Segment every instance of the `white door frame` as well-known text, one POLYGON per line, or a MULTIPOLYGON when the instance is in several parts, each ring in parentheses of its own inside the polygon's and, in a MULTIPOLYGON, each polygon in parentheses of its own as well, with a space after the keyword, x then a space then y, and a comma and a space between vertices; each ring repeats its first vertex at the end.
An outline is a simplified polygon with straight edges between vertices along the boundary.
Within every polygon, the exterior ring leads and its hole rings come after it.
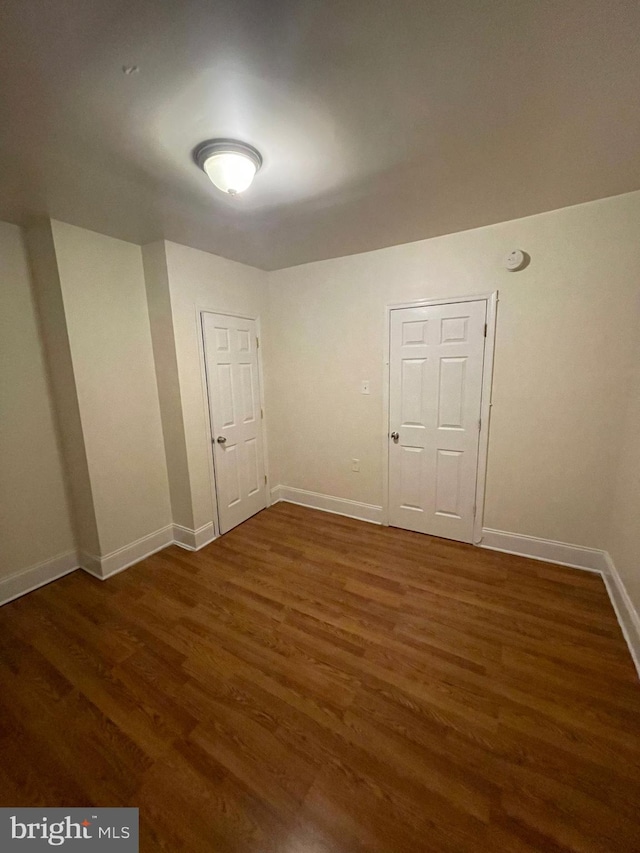
POLYGON ((199 332, 198 336, 203 396, 203 402, 207 427, 207 436, 210 485, 213 509, 213 520, 214 532, 216 539, 220 534, 215 468, 213 449, 213 426, 211 422, 211 410, 209 404, 209 387, 207 375, 205 350, 204 319, 204 314, 214 314, 254 321, 256 325, 256 333, 260 343, 257 349, 257 359, 260 390, 260 405, 263 416, 261 420, 261 429, 263 446, 264 468, 266 479, 266 507, 271 506, 271 496, 266 424, 267 415, 264 395, 265 391, 262 353, 263 345, 260 316, 207 308, 196 306, 196 313, 199 332))
POLYGON ((473 529, 473 544, 477 544, 482 540, 490 416, 496 323, 497 317, 498 291, 490 293, 434 299, 427 299, 388 304, 385 309, 383 380, 383 489, 382 524, 389 527, 389 434, 390 328, 391 312, 395 310, 476 301, 485 301, 487 305, 487 331, 484 351, 481 406, 481 427, 479 435, 478 460, 476 486, 476 510, 473 529))

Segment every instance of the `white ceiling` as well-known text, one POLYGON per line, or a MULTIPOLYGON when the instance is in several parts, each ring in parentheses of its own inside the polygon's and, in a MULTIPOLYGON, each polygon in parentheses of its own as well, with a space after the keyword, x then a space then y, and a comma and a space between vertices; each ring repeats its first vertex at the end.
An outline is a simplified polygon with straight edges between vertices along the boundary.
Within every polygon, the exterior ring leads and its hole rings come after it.
POLYGON ((2 0, 0 7, 0 219, 21 223, 40 213, 139 243, 166 238, 268 269, 377 248, 505 220, 640 188, 640 3, 608 0, 203 0, 2 0), (249 192, 235 200, 220 195, 191 161, 191 150, 202 140, 216 136, 237 137, 258 147, 265 163, 249 192), (138 64, 140 72, 126 77, 122 65, 138 64))

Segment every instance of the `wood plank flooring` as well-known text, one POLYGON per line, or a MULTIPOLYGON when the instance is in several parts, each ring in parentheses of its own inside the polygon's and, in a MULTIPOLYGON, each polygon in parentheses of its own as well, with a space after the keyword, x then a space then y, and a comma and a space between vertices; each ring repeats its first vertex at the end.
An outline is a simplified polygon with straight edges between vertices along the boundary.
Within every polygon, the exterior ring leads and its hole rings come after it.
POLYGON ((197 554, 172 547, 103 583, 79 571, 0 609, 0 805, 131 805, 140 807, 141 850, 222 853, 364 853, 588 851, 640 851, 640 684, 599 576, 356 521, 282 503, 263 512, 197 554))

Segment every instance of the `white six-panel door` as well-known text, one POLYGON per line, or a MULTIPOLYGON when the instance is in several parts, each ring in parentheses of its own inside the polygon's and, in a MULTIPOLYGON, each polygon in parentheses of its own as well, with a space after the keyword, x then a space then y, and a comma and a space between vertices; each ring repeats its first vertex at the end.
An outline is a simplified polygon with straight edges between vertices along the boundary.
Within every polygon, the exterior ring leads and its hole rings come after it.
POLYGON ((424 533, 472 543, 478 461, 486 314, 486 301, 481 300, 390 310, 389 467, 389 520, 391 525, 424 533))
POLYGON ((214 462, 217 501, 220 532, 225 533, 266 506, 266 492, 257 347, 256 324, 254 320, 203 312, 203 332, 214 462))

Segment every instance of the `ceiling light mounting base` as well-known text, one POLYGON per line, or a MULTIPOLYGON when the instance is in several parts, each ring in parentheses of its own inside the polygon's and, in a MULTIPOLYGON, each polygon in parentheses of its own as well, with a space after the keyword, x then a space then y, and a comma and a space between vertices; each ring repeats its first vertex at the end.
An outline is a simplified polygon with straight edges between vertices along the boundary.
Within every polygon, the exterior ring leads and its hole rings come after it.
POLYGON ((196 147, 193 152, 193 159, 200 168, 204 170, 204 165, 207 159, 214 155, 231 152, 246 155, 254 164, 257 172, 262 165, 263 161, 261 154, 257 149, 250 145, 241 141, 229 138, 219 138, 203 142, 196 147))

